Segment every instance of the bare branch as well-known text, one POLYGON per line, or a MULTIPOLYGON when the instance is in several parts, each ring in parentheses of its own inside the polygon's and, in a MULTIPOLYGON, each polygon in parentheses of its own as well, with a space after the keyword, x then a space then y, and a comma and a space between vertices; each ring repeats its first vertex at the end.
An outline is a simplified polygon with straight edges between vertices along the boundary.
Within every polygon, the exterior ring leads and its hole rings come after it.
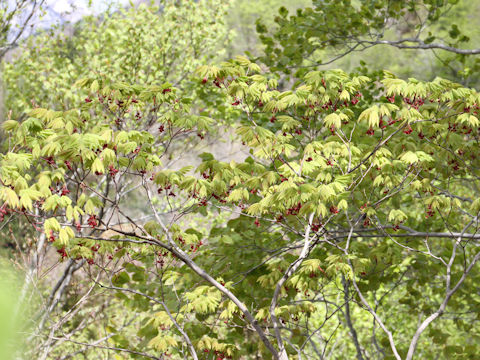
POLYGON ((233 293, 217 281, 203 269, 199 266, 180 248, 174 242, 168 229, 158 214, 153 204, 151 194, 148 186, 144 183, 145 188, 149 204, 153 212, 158 223, 161 227, 168 241, 169 245, 165 244, 161 246, 170 251, 201 277, 227 296, 242 312, 258 334, 265 345, 276 359, 280 359, 277 351, 267 337, 263 329, 259 326, 258 322, 250 312, 244 303, 239 300, 233 293))
POLYGON ((98 283, 100 287, 120 291, 128 292, 140 295, 158 304, 162 305, 168 316, 174 325, 181 334, 187 343, 188 347, 193 359, 198 360, 198 356, 194 347, 188 335, 184 330, 178 323, 172 315, 168 307, 164 302, 150 296, 141 292, 131 289, 112 286, 108 286, 103 284, 98 283))
POLYGON ((357 353, 357 359, 359 360, 363 360, 362 350, 358 341, 358 338, 357 333, 355 329, 351 320, 350 311, 350 304, 349 304, 351 300, 349 297, 349 285, 347 281, 346 280, 344 275, 342 275, 342 284, 344 288, 345 313, 345 318, 353 340, 357 353))
POLYGON ((437 43, 430 43, 426 44, 421 40, 417 38, 404 38, 406 39, 395 40, 397 41, 385 40, 368 41, 366 40, 359 40, 360 43, 366 43, 372 46, 379 45, 387 45, 402 49, 416 49, 425 50, 438 49, 463 55, 473 55, 480 54, 480 49, 463 49, 457 48, 450 46, 437 43), (415 43, 410 45, 404 43, 415 43))
POLYGON ((306 228, 304 239, 304 245, 300 255, 289 267, 281 279, 277 282, 275 290, 272 299, 269 310, 272 321, 274 327, 276 339, 279 347, 280 357, 281 360, 288 359, 288 356, 284 347, 283 340, 281 334, 280 327, 275 312, 279 295, 283 286, 288 279, 298 268, 302 263, 305 258, 309 256, 310 250, 310 242, 311 244, 310 233, 311 227, 313 220, 314 212, 309 217, 308 224, 306 228))

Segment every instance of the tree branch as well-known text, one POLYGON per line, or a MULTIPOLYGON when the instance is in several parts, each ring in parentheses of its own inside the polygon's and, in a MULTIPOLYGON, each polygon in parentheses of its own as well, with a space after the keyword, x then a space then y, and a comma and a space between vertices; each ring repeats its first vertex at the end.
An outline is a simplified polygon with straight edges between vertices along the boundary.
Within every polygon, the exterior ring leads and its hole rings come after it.
POLYGON ((194 347, 188 335, 175 319, 168 308, 164 302, 154 298, 148 295, 138 291, 131 289, 112 286, 108 286, 100 283, 98 283, 100 287, 120 291, 128 292, 142 296, 162 306, 166 312, 168 316, 174 325, 181 334, 187 343, 190 352, 194 360, 198 360, 198 356, 194 347))
POLYGON ((357 353, 357 359, 360 360, 364 360, 359 342, 358 343, 358 338, 357 333, 352 323, 350 314, 350 310, 349 301, 350 303, 349 294, 349 287, 344 275, 342 273, 342 284, 344 288, 345 313, 345 317, 347 324, 347 325, 350 330, 357 353))
POLYGON ((162 244, 163 247, 171 252, 201 277, 216 288, 231 300, 242 312, 258 334, 262 341, 272 354, 274 358, 280 360, 279 356, 277 351, 267 337, 263 329, 259 326, 258 322, 250 312, 244 303, 239 300, 233 293, 217 281, 203 269, 199 266, 180 248, 174 242, 168 229, 158 214, 153 204, 150 191, 144 181, 144 188, 145 188, 149 204, 153 212, 158 223, 161 227, 168 241, 169 245, 165 244, 162 244))
POLYGON ((415 38, 404 38, 406 39, 395 40, 397 41, 385 40, 368 41, 366 40, 359 40, 360 43, 366 43, 372 46, 379 45, 387 45, 402 49, 415 49, 424 50, 439 49, 450 52, 463 55, 473 55, 480 54, 480 49, 461 49, 450 46, 437 43, 433 43, 425 44, 422 40, 415 38), (404 43, 414 43, 414 45, 409 45, 404 43))
POLYGON ((288 279, 298 268, 302 263, 305 258, 309 255, 310 249, 310 242, 311 244, 310 233, 311 227, 313 220, 314 212, 309 217, 308 224, 306 228, 304 239, 304 245, 300 255, 289 267, 281 279, 277 282, 275 290, 272 299, 269 310, 272 321, 274 327, 276 339, 279 347, 280 357, 281 360, 287 360, 288 356, 284 347, 283 340, 281 334, 280 326, 278 322, 278 318, 276 317, 275 312, 279 295, 283 286, 288 279))

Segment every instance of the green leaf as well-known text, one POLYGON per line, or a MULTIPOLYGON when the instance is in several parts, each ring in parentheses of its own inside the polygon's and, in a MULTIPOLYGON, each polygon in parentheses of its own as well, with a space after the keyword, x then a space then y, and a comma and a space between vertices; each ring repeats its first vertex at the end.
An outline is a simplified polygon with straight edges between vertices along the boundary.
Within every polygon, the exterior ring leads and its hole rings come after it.
POLYGON ((15 191, 7 187, 4 187, 0 188, 0 199, 4 200, 11 208, 18 208, 20 204, 20 202, 18 196, 15 192, 15 191))
POLYGON ((105 172, 105 168, 103 163, 101 159, 99 158, 96 158, 92 164, 91 169, 93 172, 102 174, 105 172))
POLYGON ((52 231, 60 231, 61 227, 56 218, 48 218, 50 219, 46 219, 44 223, 44 228, 45 234, 49 234, 51 230, 52 231))
POLYGON ((6 131, 12 131, 16 130, 19 126, 19 124, 17 121, 11 120, 7 120, 2 123, 2 128, 6 131))
POLYGON ((130 277, 127 272, 123 271, 114 276, 112 279, 112 283, 116 286, 120 286, 125 284, 129 282, 130 281, 130 277))

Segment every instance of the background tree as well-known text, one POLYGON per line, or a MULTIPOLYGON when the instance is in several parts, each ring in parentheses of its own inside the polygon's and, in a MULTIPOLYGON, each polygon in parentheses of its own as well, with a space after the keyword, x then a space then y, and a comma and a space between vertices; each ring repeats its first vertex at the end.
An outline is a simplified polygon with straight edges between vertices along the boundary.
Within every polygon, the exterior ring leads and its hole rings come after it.
POLYGON ((274 15, 281 6, 292 12, 299 8, 309 5, 310 1, 305 0, 299 1, 290 1, 268 0, 253 4, 248 0, 236 0, 234 3, 235 11, 229 11, 226 20, 228 25, 234 32, 234 39, 228 49, 228 55, 230 58, 247 51, 254 56, 260 55, 262 50, 261 42, 256 31, 256 21, 262 20, 267 28, 274 26, 274 15))
POLYGON ((45 0, 8 0, 2 2, 0 5, 0 60, 5 55, 8 50, 15 46, 21 37, 26 31, 31 24, 35 14, 40 10, 45 2, 45 0))
POLYGON ((380 69, 387 67, 407 77, 414 76, 432 80, 439 74, 467 83, 478 84, 478 79, 475 74, 478 64, 478 52, 478 31, 472 17, 478 12, 478 2, 469 0, 451 1, 404 1, 313 1, 312 6, 301 9, 290 17, 286 8, 282 8, 275 20, 276 26, 259 22, 257 28, 260 33, 260 38, 265 46, 265 53, 269 55, 262 59, 270 66, 291 71, 298 68, 332 64, 349 70, 358 65, 360 60, 367 61, 370 67, 380 69))

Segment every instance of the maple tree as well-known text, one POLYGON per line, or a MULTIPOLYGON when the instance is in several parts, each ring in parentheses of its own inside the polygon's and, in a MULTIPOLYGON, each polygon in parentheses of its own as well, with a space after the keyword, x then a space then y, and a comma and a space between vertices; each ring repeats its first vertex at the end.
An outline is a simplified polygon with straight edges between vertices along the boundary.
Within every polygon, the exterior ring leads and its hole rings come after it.
MULTIPOLYGON (((65 279, 82 268, 85 287, 69 297, 70 305, 55 313, 61 294, 53 292, 37 336, 48 321, 47 339, 39 348, 44 357, 108 350, 127 358, 191 358, 195 359, 254 358, 293 359, 355 358, 359 359, 474 358, 478 352, 478 295, 474 289, 478 278, 479 242, 478 156, 480 93, 440 77, 432 81, 404 80, 387 71, 346 73, 340 70, 310 70, 297 73, 294 83, 285 84, 285 73, 242 56, 228 61, 201 65, 193 55, 184 80, 173 83, 185 70, 177 67, 172 76, 149 77, 140 71, 133 77, 138 58, 129 63, 120 55, 114 65, 96 72, 81 72, 73 90, 66 85, 33 105, 19 96, 12 117, 3 123, 7 149, 0 157, 0 209, 3 222, 20 216, 37 233, 31 246, 36 254, 50 247, 68 264, 65 279), (243 160, 219 159, 201 148, 210 138, 229 133, 233 128, 246 156, 243 160), (200 164, 181 163, 181 156, 188 152, 199 154, 200 164), (100 317, 85 320, 88 310, 100 317), (112 316, 102 318, 100 309, 112 316)), ((12 79, 19 75, 12 64, 12 79)), ((144 70, 155 65, 147 61, 144 70)))

